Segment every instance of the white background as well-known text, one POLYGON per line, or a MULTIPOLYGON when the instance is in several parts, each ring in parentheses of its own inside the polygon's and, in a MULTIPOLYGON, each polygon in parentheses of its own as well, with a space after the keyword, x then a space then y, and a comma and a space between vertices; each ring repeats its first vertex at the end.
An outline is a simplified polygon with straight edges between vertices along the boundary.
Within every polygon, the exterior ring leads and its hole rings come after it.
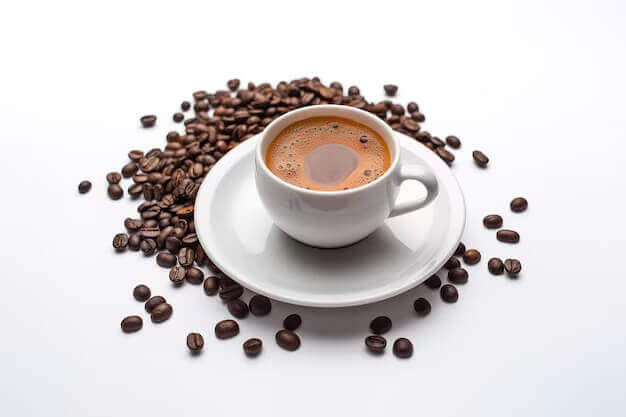
POLYGON ((0 175, 2 186, 0 257, 0 414, 6 416, 140 416, 231 415, 393 415, 400 412, 426 416, 622 416, 626 414, 626 351, 624 173, 626 136, 624 132, 626 5, 623 1, 440 1, 432 2, 182 2, 4 2, 0 8, 0 175), (163 146, 173 112, 192 91, 223 89, 228 78, 275 82, 313 75, 348 86, 357 83, 368 100, 381 100, 383 83, 399 84, 399 102, 417 101, 428 119, 424 127, 440 137, 456 133, 464 142, 453 168, 467 196, 468 220, 464 242, 483 251, 483 262, 469 269, 471 282, 460 288, 460 302, 445 306, 435 292, 422 288, 376 305, 337 310, 319 310, 275 303, 270 317, 242 319, 240 336, 220 342, 212 334, 214 323, 229 316, 219 300, 205 296, 200 287, 171 288, 166 271, 135 252, 116 256, 111 247, 112 235, 123 230, 122 219, 135 213, 135 203, 107 200, 104 174, 125 164, 128 149, 163 146), (415 355, 409 360, 368 355, 362 345, 370 319, 386 313, 395 321, 387 340, 406 335, 414 342, 415 355), (153 326, 130 292, 141 281, 173 303, 175 313, 167 323, 153 326), (303 316, 302 348, 293 354, 279 349, 272 340, 285 315, 296 311, 303 316), (505 246, 480 224, 483 215, 502 213, 506 225, 521 232, 521 244, 505 246), (524 271, 518 280, 491 276, 485 269, 490 256, 520 258, 524 271), (263 355, 251 361, 242 354, 241 342, 254 336, 264 339, 263 355), (189 330, 205 334, 204 354, 190 357, 184 339, 189 330), (118 328, 122 316, 142 314, 145 328, 126 336, 118 328), (434 304, 431 315, 421 320, 412 312, 412 300, 424 295, 434 304), (511 214, 507 203, 516 195, 526 195, 531 205, 525 214, 511 214), (488 170, 476 169, 470 157, 479 148, 493 159, 488 170), (139 129, 138 117, 149 112, 160 116, 156 129, 139 129), (75 189, 82 178, 94 182, 92 193, 80 197, 75 189))

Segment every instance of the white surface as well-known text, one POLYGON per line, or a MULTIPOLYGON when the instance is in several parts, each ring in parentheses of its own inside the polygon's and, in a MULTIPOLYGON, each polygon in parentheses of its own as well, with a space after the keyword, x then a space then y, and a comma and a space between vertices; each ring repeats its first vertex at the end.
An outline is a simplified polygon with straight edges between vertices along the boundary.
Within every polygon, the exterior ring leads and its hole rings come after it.
MULTIPOLYGON (((342 307, 365 304, 386 299, 414 287, 437 271, 454 253, 464 229, 466 213, 462 192, 451 171, 441 159, 415 140, 399 133, 390 133, 396 137, 401 152, 399 159, 402 166, 424 167, 439 183, 439 195, 432 204, 417 211, 389 219, 370 236, 348 247, 336 249, 322 249, 306 246, 289 237, 277 227, 263 205, 255 187, 255 154, 260 136, 248 139, 225 156, 204 181, 198 193, 195 208, 195 228, 203 247, 211 259, 221 270, 247 288, 276 300, 299 305, 318 307, 342 307)), ((426 191, 416 184, 407 183, 397 201, 426 199, 426 191)))
POLYGON ((1 69, 0 85, 2 220, 0 299, 0 414, 10 416, 126 416, 247 415, 339 415, 382 416, 402 412, 430 416, 623 416, 626 412, 626 315, 624 267, 625 230, 624 209, 626 137, 624 130, 626 4, 622 1, 442 1, 423 3, 271 2, 169 2, 161 6, 153 2, 5 2, 0 8, 1 69), (315 73, 324 80, 358 84, 369 99, 382 99, 382 84, 395 81, 400 87, 398 101, 417 100, 427 117, 426 128, 437 135, 457 134, 464 142, 454 167, 468 201, 468 220, 464 241, 488 256, 517 257, 523 262, 523 275, 516 281, 487 274, 485 261, 469 269, 471 282, 461 288, 459 303, 445 306, 434 293, 421 288, 376 305, 332 311, 293 307, 276 303, 270 317, 243 319, 241 334, 233 340, 219 342, 210 334, 215 323, 229 315, 217 300, 205 297, 199 287, 170 288, 166 272, 136 254, 115 255, 110 248, 113 234, 123 229, 122 219, 134 213, 135 204, 107 200, 103 175, 123 165, 129 147, 145 149, 163 145, 171 114, 193 90, 222 88, 229 77, 272 82, 315 73), (158 327, 148 322, 138 334, 123 335, 118 323, 125 314, 145 314, 130 292, 139 281, 171 300, 175 310, 172 319, 158 327), (409 361, 396 359, 390 352, 377 359, 363 352, 368 320, 383 312, 395 321, 388 340, 405 335, 413 340, 416 354, 409 361), (282 351, 273 344, 273 335, 286 313, 301 313, 303 347, 296 353, 282 351), (501 212, 506 226, 519 230, 523 239, 517 247, 502 244, 480 224, 483 215, 501 212), (187 331, 200 331, 207 337, 204 355, 190 358, 184 344, 187 331), (265 340, 264 353, 255 361, 243 357, 240 343, 253 335, 265 340), (410 304, 418 295, 430 298, 434 309, 427 319, 415 318, 410 304), (507 203, 516 195, 526 195, 531 206, 525 214, 511 214, 507 203), (470 153, 479 148, 493 159, 488 170, 475 169, 470 153), (153 112, 160 116, 156 129, 139 130, 138 116, 153 112), (75 186, 86 177, 95 182, 91 194, 79 197, 75 186))

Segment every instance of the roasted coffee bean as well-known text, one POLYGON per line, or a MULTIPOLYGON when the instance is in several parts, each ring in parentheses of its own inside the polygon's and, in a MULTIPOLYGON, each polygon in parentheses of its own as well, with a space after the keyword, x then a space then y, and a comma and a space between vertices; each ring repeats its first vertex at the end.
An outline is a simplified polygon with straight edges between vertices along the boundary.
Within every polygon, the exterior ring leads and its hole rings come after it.
POLYGON ((513 258, 509 258, 504 261, 504 267, 506 272, 508 276, 512 277, 516 277, 521 271, 521 264, 519 260, 513 258))
POLYGON ((262 348, 262 342, 260 339, 256 338, 252 338, 250 339, 249 339, 243 343, 243 349, 245 354, 249 356, 255 356, 259 354, 261 352, 262 348))
POLYGON ((143 226, 143 220, 139 219, 126 218, 124 221, 124 225, 129 232, 134 232, 132 233, 139 231, 143 226))
POLYGON ((459 295, 457 289, 452 285, 448 284, 441 286, 440 293, 442 300, 448 303, 455 303, 458 299, 459 295))
POLYGON ((127 234, 123 233, 119 233, 114 236, 112 243, 113 246, 116 250, 121 251, 125 250, 128 244, 129 238, 127 234))
POLYGON ((169 277, 170 281, 175 285, 181 285, 184 283, 185 277, 187 272, 185 268, 180 266, 175 266, 170 270, 169 277))
POLYGON ((172 306, 167 303, 161 303, 152 309, 151 314, 151 320, 155 323, 160 323, 167 320, 171 317, 173 310, 172 306))
POLYGON ((466 250, 466 248, 463 242, 460 242, 455 251, 454 255, 457 256, 463 256, 466 250))
POLYGON ((461 144, 461 142, 459 138, 455 136, 451 135, 446 137, 446 143, 451 147, 455 149, 456 149, 460 148, 461 144))
POLYGON ((379 316, 372 320, 370 324, 370 328, 373 333, 378 335, 383 334, 389 331, 392 327, 392 322, 390 318, 386 316, 379 316))
POLYGON ((393 345, 393 352, 397 357, 402 358, 408 358, 412 356, 413 352, 413 346, 410 340, 405 338, 397 338, 393 345))
POLYGON ((136 174, 138 170, 138 166, 137 163, 131 161, 123 167, 122 168, 121 172, 123 177, 125 178, 129 178, 136 174))
POLYGON ((386 340, 383 336, 377 335, 371 335, 365 338, 365 343, 366 347, 371 353, 379 354, 383 353, 386 347, 386 340))
POLYGON ((195 254, 193 248, 189 247, 185 247, 181 248, 178 254, 178 260, 181 266, 183 266, 188 267, 192 265, 195 259, 195 254))
POLYGON ((291 314, 284 319, 283 323, 283 327, 288 330, 293 331, 297 329, 301 325, 302 321, 301 317, 297 314, 291 314))
POLYGON ((190 333, 187 335, 186 342, 188 349, 193 352, 197 352, 201 351, 204 345, 204 340, 201 334, 197 333, 190 333))
POLYGON ((136 332, 142 328, 143 322, 141 317, 135 315, 129 316, 124 318, 121 322, 121 328, 123 332, 128 333, 136 332))
POLYGON ((136 162, 140 160, 140 159, 144 157, 144 152, 140 150, 130 150, 128 154, 129 159, 136 162))
POLYGON ((423 298, 419 298, 415 300, 414 305, 414 309, 417 314, 421 316, 425 316, 429 314, 431 311, 431 305, 427 299, 423 298))
POLYGON ((437 148, 446 146, 445 145, 445 143, 439 138, 435 136, 432 136, 430 140, 430 142, 437 148))
POLYGON ((183 101, 181 104, 181 110, 186 112, 187 111, 190 109, 191 105, 189 101, 183 101))
POLYGON ((156 260, 157 264, 162 267, 167 268, 171 268, 176 265, 177 261, 177 257, 173 255, 168 253, 162 252, 157 255, 156 260))
POLYGON ((149 256, 153 255, 156 251, 157 247, 157 245, 154 239, 145 239, 141 242, 140 246, 140 250, 141 249, 145 256, 149 256))
POLYGON ((251 313, 257 316, 264 316, 270 313, 272 308, 271 302, 269 298, 265 296, 261 295, 254 295, 250 300, 249 305, 251 313))
POLYGON ((450 164, 455 160, 455 156, 450 152, 442 147, 437 147, 435 151, 440 158, 445 162, 449 164, 450 164))
POLYGON ((299 336, 295 333, 291 331, 287 330, 281 330, 276 333, 275 338, 277 344, 284 349, 289 351, 293 351, 297 350, 300 346, 301 342, 299 336))
POLYGON ((141 237, 144 239, 153 239, 158 238, 160 234, 160 229, 159 231, 158 227, 150 227, 148 221, 146 221, 140 231, 141 237))
POLYGON ((219 296, 223 300, 227 301, 238 298, 243 294, 243 287, 235 282, 228 278, 224 279, 224 277, 220 282, 219 296))
POLYGON ((216 294, 219 290, 219 280, 217 277, 213 276, 208 276, 204 281, 203 286, 205 294, 211 296, 216 294))
POLYGON ((351 96, 356 96, 360 95, 360 89, 356 86, 350 86, 348 90, 348 95, 351 96))
POLYGON ((240 84, 240 80, 238 79, 232 79, 227 82, 227 86, 231 91, 235 91, 239 88, 240 84))
POLYGON ((227 307, 230 313, 235 317, 239 319, 243 319, 248 315, 249 311, 248 305, 240 299, 228 300, 227 307))
POLYGON ((199 242, 198 238, 196 234, 197 233, 191 233, 187 235, 182 239, 182 244, 185 246, 193 246, 198 244, 199 242))
POLYGON ((160 230, 158 237, 156 239, 157 246, 161 249, 165 247, 165 243, 170 234, 172 233, 174 228, 171 226, 167 226, 160 230))
POLYGON ((425 117, 424 114, 418 111, 411 114, 411 118, 417 122, 421 123, 425 121, 425 117))
POLYGON ((121 181, 122 177, 123 176, 119 173, 117 172, 111 172, 106 175, 106 179, 109 184, 117 184, 121 181))
POLYGON ((123 196, 123 189, 118 185, 120 184, 110 184, 107 189, 108 196, 113 200, 118 200, 122 198, 123 196))
MULTIPOLYGON (((410 132, 415 132, 419 131, 420 127, 415 121, 409 118, 406 118, 402 119, 401 124, 403 128, 410 132)), ((452 156, 452 159, 454 159, 454 156, 452 156)))
POLYGON ((173 254, 177 253, 181 250, 182 244, 181 240, 174 236, 168 236, 165 242, 165 247, 173 254))
POLYGON ((385 84, 384 87, 385 94, 390 97, 392 97, 396 95, 398 88, 398 86, 397 85, 389 84, 385 84))
POLYGON ((468 279, 468 272, 464 269, 459 267, 457 268, 451 269, 448 273, 448 280, 453 283, 458 284, 463 284, 467 283, 468 279))
POLYGON ((90 181, 84 180, 79 183, 78 190, 80 194, 84 194, 89 192, 91 189, 92 185, 90 181))
POLYGON ((199 269, 195 267, 190 267, 187 271, 185 278, 189 283, 196 285, 202 284, 204 279, 204 273, 199 269))
POLYGON ((155 115, 145 115, 140 118, 140 121, 143 127, 146 128, 152 127, 155 125, 157 118, 155 115))
POLYGON ((479 251, 475 249, 469 249, 464 252, 463 257, 464 262, 469 265, 473 265, 478 263, 481 259, 481 255, 479 251))
POLYGON ((166 303, 166 299, 164 297, 160 296, 154 296, 150 298, 149 298, 147 302, 145 304, 145 310, 149 313, 151 313, 155 307, 159 305, 159 304, 166 303))
POLYGON ((516 232, 512 230, 508 230, 505 229, 497 231, 496 236, 499 241, 507 243, 518 243, 520 240, 520 235, 516 232))
POLYGON ((434 275, 430 277, 424 282, 425 285, 431 289, 438 289, 441 285, 442 284, 441 279, 436 275, 434 275))
POLYGON ((504 271, 504 264, 502 260, 499 258, 495 257, 488 260, 488 271, 495 275, 501 275, 504 271))
POLYGON ((510 204, 510 209, 514 212, 522 212, 526 210, 528 206, 528 203, 526 199, 522 197, 517 197, 512 200, 510 204))
POLYGON ((129 238, 128 244, 128 248, 134 251, 138 251, 140 248, 141 238, 140 234, 136 233, 132 234, 129 238))
POLYGON ((150 297, 151 293, 150 288, 143 284, 139 284, 134 288, 133 293, 134 298, 138 301, 143 302, 147 301, 150 297))
POLYGON ((413 113, 419 111, 419 107, 418 107, 417 103, 413 102, 409 102, 407 106, 407 109, 408 113, 413 113))
POLYGON ((217 323, 215 327, 215 334, 217 338, 222 339, 226 339, 231 338, 235 336, 239 333, 239 327, 237 322, 233 320, 224 320, 217 323))
POLYGON ((444 268, 451 270, 451 269, 458 268, 461 266, 460 262, 457 258, 453 257, 452 257, 444 264, 444 268))
POLYGON ((172 117, 174 122, 178 123, 183 121, 184 119, 184 114, 179 112, 175 113, 174 113, 172 117))
POLYGON ((473 151, 472 155, 475 162, 478 166, 482 167, 486 167, 489 161, 489 159, 485 154, 480 151, 476 150, 477 151, 473 151))
POLYGON ((501 216, 496 214, 491 214, 493 215, 488 215, 484 217, 483 222, 484 226, 489 229, 496 229, 502 227, 503 221, 502 217, 501 216))

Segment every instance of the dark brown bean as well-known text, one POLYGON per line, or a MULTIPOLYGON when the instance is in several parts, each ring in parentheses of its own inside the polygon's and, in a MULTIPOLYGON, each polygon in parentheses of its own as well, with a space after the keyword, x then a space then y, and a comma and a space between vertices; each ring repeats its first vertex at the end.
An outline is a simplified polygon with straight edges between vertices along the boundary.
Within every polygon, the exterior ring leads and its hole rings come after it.
POLYGON ((141 238, 140 234, 136 233, 137 234, 132 234, 129 238, 128 244, 128 248, 134 251, 138 251, 140 247, 141 239, 141 238))
POLYGON ((130 150, 128 154, 129 159, 136 162, 140 160, 140 159, 144 157, 144 152, 140 150, 130 150))
POLYGON ((256 338, 252 338, 247 340, 243 343, 243 349, 245 354, 249 356, 255 356, 259 354, 261 352, 262 348, 262 342, 260 339, 256 338))
POLYGON ((129 178, 136 174, 138 170, 138 166, 137 163, 131 161, 123 167, 122 168, 121 172, 123 177, 125 178, 129 178))
POLYGON ((413 346, 409 339, 403 338, 397 338, 393 345, 393 352, 397 357, 402 358, 408 358, 412 356, 413 352, 413 346))
POLYGON ((473 158, 475 162, 478 166, 483 168, 486 167, 489 161, 489 158, 483 153, 481 151, 475 150, 472 154, 473 158))
POLYGON ((483 218, 483 223, 486 228, 491 229, 496 229, 502 227, 503 221, 502 217, 501 216, 496 214, 491 214, 493 215, 488 215, 483 218))
POLYGON ((181 110, 186 112, 187 111, 190 109, 191 105, 189 101, 185 101, 181 102, 181 110))
POLYGON ((166 303, 166 299, 164 297, 160 296, 152 296, 145 304, 145 310, 149 313, 151 313, 155 307, 159 305, 159 304, 166 303))
POLYGON ((187 335, 186 342, 188 349, 193 352, 198 352, 202 350, 204 345, 204 340, 201 334, 197 333, 190 333, 187 335))
POLYGON ((143 127, 146 128, 152 127, 155 125, 157 118, 155 115, 145 115, 140 118, 140 121, 143 127))
POLYGON ((219 290, 219 279, 214 276, 210 276, 205 279, 205 280, 203 284, 203 287, 205 294, 211 296, 216 294, 219 290))
POLYGON ((517 197, 512 200, 510 204, 510 209, 514 212, 522 212, 526 210, 528 206, 528 203, 526 199, 522 197, 517 197))
POLYGON ((392 97, 396 95, 398 88, 398 86, 393 84, 385 84, 384 87, 385 94, 390 97, 392 97))
POLYGON ((451 270, 452 269, 458 268, 461 266, 460 262, 457 258, 453 257, 452 257, 444 264, 444 268, 451 270))
POLYGON ((407 106, 407 109, 408 113, 413 113, 419 111, 419 106, 414 102, 409 102, 407 106))
POLYGON ((195 285, 199 285, 203 283, 204 278, 204 274, 199 268, 193 267, 189 267, 186 273, 185 279, 191 284, 195 285))
POLYGON ((504 265, 503 261, 499 258, 495 257, 488 260, 488 268, 489 272, 495 275, 501 275, 504 271, 504 265))
POLYGON ((516 232, 512 230, 508 230, 505 229, 497 231, 496 236, 499 241, 507 243, 518 243, 520 240, 520 235, 516 232))
POLYGON ((458 267, 460 268, 451 269, 448 273, 448 280, 453 283, 456 284, 463 284, 467 283, 468 279, 468 273, 465 269, 458 267))
POLYGON ((160 323, 167 320, 171 317, 173 310, 172 306, 167 303, 161 303, 152 309, 151 314, 151 318, 152 322, 156 323, 160 323))
POLYGON ((451 147, 455 149, 457 149, 461 147, 461 142, 459 138, 455 136, 451 135, 446 137, 446 143, 451 147))
POLYGON ((125 218, 124 225, 129 232, 133 233, 139 231, 143 226, 143 221, 140 219, 125 218))
POLYGON ((360 95, 360 89, 356 86, 350 86, 348 90, 348 95, 351 96, 356 96, 360 95))
POLYGON ((243 294, 243 287, 229 278, 222 278, 220 281, 219 297, 223 300, 227 301, 238 298, 243 294))
POLYGON ((139 284, 134 288, 133 293, 134 298, 138 301, 143 302, 147 301, 150 297, 151 293, 149 287, 143 284, 139 284))
POLYGON ((122 177, 123 176, 119 173, 117 172, 111 172, 106 175, 106 179, 109 184, 117 184, 121 181, 122 177))
POLYGON ((437 147, 435 152, 436 152, 439 157, 445 162, 449 164, 450 164, 455 160, 455 156, 450 152, 442 147, 437 147))
POLYGON ((513 258, 509 258, 504 261, 504 267, 506 272, 509 277, 516 277, 520 273, 522 268, 519 260, 513 258))
POLYGON ((421 316, 425 316, 429 314, 431 311, 431 304, 424 298, 419 298, 414 301, 414 309, 417 314, 421 316))
POLYGON ((145 256, 149 256, 153 255, 156 251, 157 247, 157 242, 153 239, 145 239, 141 241, 140 248, 144 254, 145 256))
POLYGON ((123 196, 123 189, 118 185, 120 184, 110 184, 107 189, 108 196, 113 200, 118 200, 122 198, 123 196))
POLYGON ((433 275, 426 280, 424 282, 425 285, 431 289, 439 289, 442 283, 441 280, 437 275, 433 275))
POLYGON ((457 256, 461 256, 465 253, 466 249, 466 248, 463 242, 459 242, 459 244, 456 249, 454 255, 457 256))
POLYGON ((272 308, 270 299, 268 297, 261 295, 255 295, 250 299, 249 306, 251 313, 257 316, 264 316, 270 313, 272 308))
POLYGON ((173 255, 168 253, 162 252, 157 255, 156 260, 157 264, 162 267, 167 268, 171 268, 176 265, 177 261, 177 257, 173 255))
POLYGON ((245 318, 248 315, 249 311, 248 305, 240 299, 234 299, 227 302, 227 308, 232 315, 236 318, 241 319, 245 318))
POLYGON ((181 285, 184 283, 185 277, 187 272, 185 268, 180 266, 176 266, 171 269, 169 274, 169 278, 172 283, 177 286, 181 285))
POLYGON ((177 112, 173 114, 172 118, 174 122, 179 123, 183 121, 184 119, 184 114, 180 112, 177 112))
POLYGON ((215 334, 217 338, 222 339, 226 339, 231 338, 239 334, 239 327, 237 322, 233 320, 224 320, 217 323, 215 327, 215 334))
POLYGON ((446 284, 441 287, 440 293, 442 300, 448 303, 454 303, 458 300, 459 296, 457 289, 452 285, 446 284))
POLYGON ((276 343, 281 347, 286 350, 291 351, 295 351, 300 347, 301 343, 299 336, 295 333, 291 331, 287 330, 279 330, 275 336, 276 343))
POLYGON ((469 265, 473 265, 478 263, 481 259, 481 255, 479 251, 475 249, 469 249, 464 252, 463 257, 464 262, 469 265))
POLYGON ((371 335, 365 338, 365 342, 366 348, 371 352, 377 354, 382 354, 386 347, 386 340, 383 336, 377 335, 371 335))
POLYGON ((389 331, 392 327, 392 322, 390 318, 386 316, 379 316, 372 320, 370 324, 370 328, 373 333, 378 335, 383 334, 389 331))
POLYGON ((79 193, 82 194, 88 193, 91 189, 92 187, 92 185, 90 181, 84 180, 79 183, 78 188, 79 193))
POLYGON ((192 265, 195 259, 195 254, 193 248, 189 247, 185 247, 181 248, 178 254, 178 260, 181 266, 183 266, 188 267, 192 265))
POLYGON ((299 314, 291 314, 286 317, 283 322, 283 327, 288 330, 293 331, 300 327, 302 320, 299 314))
POLYGON ((142 328, 143 322, 141 317, 135 315, 129 316, 124 318, 121 322, 121 328, 123 332, 128 333, 136 332, 142 328))
POLYGON ((227 86, 231 91, 235 91, 239 88, 240 84, 240 80, 238 79, 232 79, 227 82, 227 86))
POLYGON ((114 236, 112 243, 113 249, 114 247, 117 251, 121 251, 125 250, 128 244, 129 238, 127 234, 123 233, 119 233, 114 236))

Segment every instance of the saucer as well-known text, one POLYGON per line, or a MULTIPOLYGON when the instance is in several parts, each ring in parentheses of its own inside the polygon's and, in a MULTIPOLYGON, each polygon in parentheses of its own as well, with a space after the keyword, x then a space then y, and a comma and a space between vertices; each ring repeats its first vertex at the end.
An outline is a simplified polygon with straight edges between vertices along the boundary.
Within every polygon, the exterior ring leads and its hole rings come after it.
MULTIPOLYGON (((205 178, 197 195, 195 207, 195 229, 203 248, 211 260, 227 275, 248 289, 276 300, 299 305, 319 307, 344 307, 376 302, 404 292, 416 286, 440 269, 456 250, 464 229, 466 213, 463 194, 450 168, 431 151, 413 139, 399 133, 395 133, 400 144, 402 160, 407 163, 427 165, 435 174, 439 184, 439 195, 430 205, 414 212, 387 219, 383 225, 367 238, 351 246, 337 249, 320 249, 307 246, 291 238, 275 226, 262 204, 255 187, 254 168, 255 147, 260 135, 250 138, 227 153, 205 178)), ((413 180, 403 183, 398 199, 402 201, 410 196, 425 195, 425 188, 413 180)))

